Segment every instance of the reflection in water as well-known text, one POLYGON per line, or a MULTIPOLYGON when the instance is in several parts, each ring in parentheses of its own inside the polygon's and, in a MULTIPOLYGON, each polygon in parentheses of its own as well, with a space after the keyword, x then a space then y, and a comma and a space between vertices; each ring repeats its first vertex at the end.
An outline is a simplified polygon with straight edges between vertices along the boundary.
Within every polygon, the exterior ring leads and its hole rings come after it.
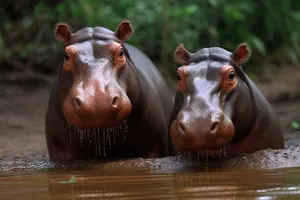
POLYGON ((269 170, 257 169, 239 169, 218 171, 214 170, 206 169, 208 171, 198 170, 194 170, 183 172, 173 172, 167 173, 148 170, 140 171, 128 171, 122 167, 118 170, 109 168, 104 165, 96 165, 89 168, 81 168, 77 166, 76 170, 72 169, 46 171, 3 173, 0 176, 0 199, 107 199, 200 199, 204 198, 223 199, 236 197, 238 199, 246 197, 260 199, 272 199, 279 197, 295 197, 300 196, 300 168, 286 168, 269 170), (66 182, 73 176, 77 177, 74 182, 66 182))
POLYGON ((239 198, 272 199, 279 197, 297 198, 300 194, 300 154, 297 147, 290 147, 283 150, 266 150, 246 155, 218 160, 209 160, 208 166, 205 159, 198 162, 197 158, 180 156, 156 159, 135 159, 101 163, 97 162, 75 163, 71 165, 58 165, 47 160, 32 161, 28 160, 0 161, 0 199, 134 199, 228 199, 239 198), (77 177, 72 181, 67 181, 72 177, 77 177))

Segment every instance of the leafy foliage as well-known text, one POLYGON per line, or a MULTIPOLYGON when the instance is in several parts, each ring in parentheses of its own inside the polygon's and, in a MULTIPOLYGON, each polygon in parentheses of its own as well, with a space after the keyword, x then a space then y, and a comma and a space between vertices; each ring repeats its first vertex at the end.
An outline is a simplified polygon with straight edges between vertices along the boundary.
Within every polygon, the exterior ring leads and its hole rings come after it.
POLYGON ((7 66, 25 69, 32 68, 44 71, 57 71, 62 59, 62 46, 53 38, 53 29, 55 24, 60 21, 68 22, 74 31, 87 26, 103 26, 114 30, 120 21, 126 18, 132 22, 135 32, 128 42, 141 49, 156 62, 162 71, 172 71, 174 64, 173 53, 178 44, 182 42, 192 52, 204 47, 215 46, 220 46, 232 51, 238 44, 245 41, 252 47, 252 51, 262 59, 266 58, 276 52, 280 52, 280 57, 284 57, 288 61, 299 63, 300 47, 300 26, 296 26, 300 23, 300 2, 291 0, 279 1, 266 0, 262 1, 240 0, 189 0, 185 1, 175 0, 158 0, 146 1, 124 0, 118 2, 111 0, 65 0, 61 1, 38 1, 32 5, 23 7, 17 18, 4 9, 0 8, 2 22, 0 36, 0 62, 3 61, 7 66))

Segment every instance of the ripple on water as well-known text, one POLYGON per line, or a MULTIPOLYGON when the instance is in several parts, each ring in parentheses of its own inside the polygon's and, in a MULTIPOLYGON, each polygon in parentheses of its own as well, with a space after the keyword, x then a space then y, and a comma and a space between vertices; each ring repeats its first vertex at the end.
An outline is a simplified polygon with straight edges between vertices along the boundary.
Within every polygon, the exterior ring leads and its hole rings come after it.
POLYGON ((280 197, 297 198, 300 192, 300 168, 274 169, 243 169, 219 171, 170 173, 144 172, 127 172, 123 171, 118 173, 101 168, 92 168, 94 169, 80 170, 56 171, 49 171, 26 173, 2 173, 0 176, 0 188, 1 198, 8 199, 31 199, 29 198, 43 199, 144 199, 224 199, 237 197, 237 199, 252 198, 272 199, 280 197), (71 177, 75 177, 72 181, 68 181, 71 177))
POLYGON ((267 149, 250 154, 216 160, 210 160, 206 166, 206 159, 199 159, 190 155, 152 159, 142 159, 142 158, 109 162, 86 162, 58 165, 47 160, 29 160, 0 161, 1 172, 0 177, 0 190, 1 198, 8 199, 29 199, 33 198, 42 199, 125 199, 200 199, 204 198, 223 199, 236 197, 241 198, 252 198, 273 199, 279 197, 295 198, 300 196, 300 167, 292 168, 300 165, 300 146, 293 146, 280 150, 273 150, 267 149))

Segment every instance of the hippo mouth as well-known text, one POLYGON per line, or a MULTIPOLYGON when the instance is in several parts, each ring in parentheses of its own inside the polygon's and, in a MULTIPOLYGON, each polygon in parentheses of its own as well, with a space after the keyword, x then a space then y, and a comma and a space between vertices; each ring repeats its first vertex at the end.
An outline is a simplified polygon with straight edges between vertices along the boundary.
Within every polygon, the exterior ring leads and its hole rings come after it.
POLYGON ((84 147, 86 144, 89 148, 90 147, 94 146, 95 150, 95 155, 96 157, 101 156, 106 156, 106 149, 107 145, 110 149, 112 147, 111 146, 116 144, 117 137, 119 137, 123 136, 123 140, 126 140, 126 134, 128 130, 128 123, 126 118, 123 122, 116 126, 112 127, 91 128, 89 129, 80 129, 71 124, 70 122, 66 120, 66 125, 68 129, 69 133, 69 139, 71 146, 72 144, 73 138, 79 137, 79 139, 81 147, 84 147))
POLYGON ((204 123, 200 126, 193 121, 192 122, 182 120, 181 116, 173 122, 170 129, 170 136, 175 148, 182 152, 192 153, 196 153, 198 157, 209 158, 207 157, 220 158, 227 157, 227 153, 234 135, 235 131, 234 127, 231 121, 226 117, 222 118, 216 125, 208 120, 207 123, 204 123))

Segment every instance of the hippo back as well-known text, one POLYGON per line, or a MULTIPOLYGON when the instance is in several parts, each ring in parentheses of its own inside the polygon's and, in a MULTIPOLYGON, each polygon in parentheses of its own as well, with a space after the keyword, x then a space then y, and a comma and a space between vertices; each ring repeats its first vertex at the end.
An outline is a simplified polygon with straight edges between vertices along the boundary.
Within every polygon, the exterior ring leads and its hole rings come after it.
POLYGON ((165 105, 163 105, 165 112, 165 114, 168 121, 172 108, 172 106, 168 101, 164 101, 164 99, 166 99, 171 96, 173 97, 174 96, 168 87, 166 82, 159 71, 154 64, 142 51, 131 45, 126 43, 125 46, 128 51, 130 55, 131 59, 136 67, 137 72, 141 82, 140 84, 149 84, 154 85, 159 95, 160 95, 161 101, 165 105))

